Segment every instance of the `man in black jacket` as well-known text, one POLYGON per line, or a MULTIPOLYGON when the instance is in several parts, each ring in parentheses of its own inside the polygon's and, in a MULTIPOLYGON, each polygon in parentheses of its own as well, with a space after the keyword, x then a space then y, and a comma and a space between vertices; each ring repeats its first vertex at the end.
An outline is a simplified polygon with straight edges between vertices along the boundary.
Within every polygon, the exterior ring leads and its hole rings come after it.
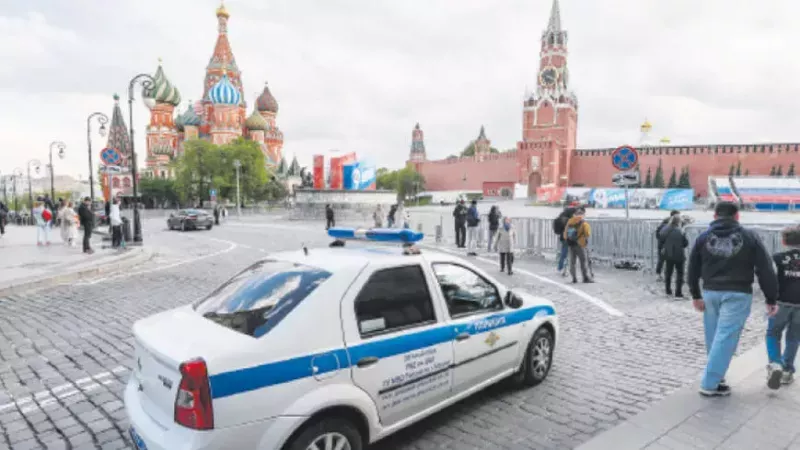
POLYGON ((455 225, 456 244, 458 248, 465 248, 466 240, 466 225, 468 209, 466 208, 464 200, 462 200, 457 203, 453 213, 455 225))
POLYGON ((777 268, 779 309, 776 315, 768 321, 766 341, 767 354, 769 358, 768 375, 767 385, 773 389, 779 388, 781 384, 792 384, 795 370, 795 360, 800 342, 800 227, 796 226, 782 230, 783 245, 789 250, 777 253, 772 257, 777 268), (785 350, 781 351, 781 342, 784 329, 786 332, 785 350))
POLYGON ((573 217, 576 211, 577 207, 574 203, 570 206, 565 208, 553 222, 553 230, 556 235, 558 235, 560 244, 557 268, 558 272, 565 276, 567 275, 567 266, 568 246, 564 238, 564 233, 566 229, 567 222, 573 217))
POLYGON ((661 229, 659 236, 659 244, 662 249, 662 257, 666 264, 665 271, 665 291, 668 296, 672 296, 673 292, 671 282, 673 272, 677 273, 674 294, 676 298, 683 298, 682 287, 683 289, 685 262, 685 249, 688 245, 688 240, 682 228, 682 221, 679 215, 671 216, 669 223, 661 229))
POLYGON ((94 225, 94 215, 91 207, 92 205, 90 197, 86 197, 78 209, 78 213, 80 224, 83 228, 84 233, 83 238, 83 253, 91 254, 95 252, 91 249, 90 242, 91 236, 94 225))
POLYGON ((708 362, 700 385, 700 394, 706 396, 722 396, 731 394, 730 387, 723 381, 731 360, 736 350, 743 327, 750 313, 752 302, 752 288, 755 273, 758 278, 759 285, 766 299, 766 308, 768 316, 774 316, 778 310, 776 302, 778 294, 777 279, 772 260, 757 234, 739 225, 739 212, 736 204, 729 202, 719 202, 715 208, 715 219, 706 231, 698 237, 691 252, 689 263, 688 280, 695 309, 704 313, 704 328, 708 362), (700 286, 701 278, 703 282, 702 293, 700 286))
POLYGON ((663 255, 663 243, 660 237, 661 236, 661 232, 669 223, 672 218, 680 215, 680 211, 672 210, 669 217, 663 220, 656 230, 655 235, 657 242, 657 263, 656 267, 657 281, 663 281, 662 275, 662 271, 665 261, 663 255))
POLYGON ((332 208, 330 204, 326 204, 325 208, 326 222, 326 230, 332 228, 330 227, 335 227, 335 220, 334 211, 332 208))

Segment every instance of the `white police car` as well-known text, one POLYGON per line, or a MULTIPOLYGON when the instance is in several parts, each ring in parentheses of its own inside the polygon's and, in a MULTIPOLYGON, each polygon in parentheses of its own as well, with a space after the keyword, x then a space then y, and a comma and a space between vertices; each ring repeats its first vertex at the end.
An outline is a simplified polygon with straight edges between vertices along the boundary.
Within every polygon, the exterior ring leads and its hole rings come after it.
POLYGON ((223 449, 358 450, 506 377, 524 386, 541 383, 549 372, 559 325, 551 301, 507 289, 483 271, 459 258, 435 252, 420 252, 410 244, 423 236, 410 230, 357 230, 333 227, 328 234, 338 239, 330 248, 278 253, 245 269, 198 303, 157 314, 134 323, 135 365, 124 395, 132 441, 139 450, 223 449), (403 246, 342 247, 345 239, 405 242, 403 246))

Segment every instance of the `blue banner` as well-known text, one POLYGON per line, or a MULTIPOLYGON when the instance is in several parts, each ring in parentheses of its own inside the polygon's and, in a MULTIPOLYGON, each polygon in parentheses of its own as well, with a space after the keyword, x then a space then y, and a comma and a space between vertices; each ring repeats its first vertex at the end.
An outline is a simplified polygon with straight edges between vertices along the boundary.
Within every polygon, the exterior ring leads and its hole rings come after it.
POLYGON ((689 210, 693 208, 694 204, 694 189, 666 189, 662 194, 660 205, 659 204, 660 209, 671 210, 689 210))
POLYGON ((376 181, 376 171, 374 166, 361 162, 356 162, 356 163, 345 165, 343 168, 343 188, 346 190, 362 190, 370 188, 376 181))
MULTIPOLYGON (((694 189, 629 189, 629 207, 636 209, 692 210, 693 208, 694 189)), ((624 208, 626 205, 625 190, 621 188, 594 188, 588 194, 588 203, 597 208, 624 208)), ((584 203, 586 194, 582 193, 578 198, 569 198, 570 201, 576 200, 584 203)), ((567 189, 567 197, 570 197, 570 191, 567 189)))

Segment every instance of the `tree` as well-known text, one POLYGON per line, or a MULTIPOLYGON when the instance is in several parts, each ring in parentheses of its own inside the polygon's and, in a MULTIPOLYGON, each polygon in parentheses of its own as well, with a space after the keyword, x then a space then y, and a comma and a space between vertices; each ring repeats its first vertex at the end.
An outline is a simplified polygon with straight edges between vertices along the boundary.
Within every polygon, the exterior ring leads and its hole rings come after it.
POLYGON ((687 189, 691 189, 690 171, 689 166, 685 166, 682 170, 678 183, 679 188, 687 189))
POLYGON ((410 196, 414 196, 424 190, 425 182, 424 177, 415 170, 413 166, 410 165, 402 169, 394 171, 385 168, 381 168, 376 171, 376 185, 377 189, 393 190, 398 193, 398 200, 402 200, 410 196))
POLYGON ((648 167, 644 185, 644 188, 652 188, 652 176, 651 169, 652 168, 648 167))
POLYGON ((264 187, 274 178, 274 174, 267 171, 265 158, 259 143, 239 138, 221 147, 223 158, 220 178, 215 180, 215 186, 219 186, 219 194, 227 198, 235 198, 236 174, 233 160, 239 160, 241 164, 240 173, 240 187, 242 198, 256 201, 269 200, 269 190, 264 187))
MULTIPOLYGON (((738 161, 735 174, 737 176, 741 176, 742 174, 742 165, 741 161, 738 161)), ((688 170, 688 167, 687 168, 688 170)))
POLYGON ((788 170, 786 175, 790 177, 794 177, 795 175, 795 163, 790 163, 788 170))
POLYGON ((139 182, 138 187, 143 203, 152 207, 157 207, 165 205, 170 205, 174 206, 178 204, 179 200, 179 196, 175 186, 175 180, 157 177, 142 177, 139 182))
POLYGON ((729 174, 727 174, 731 177, 735 175, 736 168, 734 164, 731 164, 730 168, 729 169, 729 174))
MULTIPOLYGON (((474 156, 475 152, 475 143, 474 141, 465 147, 460 156, 464 157, 469 156, 474 156)), ((493 147, 490 147, 490 153, 499 153, 499 150, 493 147)))
POLYGON ((277 170, 277 173, 282 175, 286 174, 288 168, 286 162, 285 157, 282 156, 277 170))
POLYGON ((184 143, 184 152, 175 162, 176 171, 175 188, 183 204, 195 200, 199 201, 201 207, 210 196, 208 191, 214 176, 218 175, 222 169, 222 162, 220 148, 214 144, 204 140, 189 140, 184 143))
POLYGON ((777 168, 775 175, 775 176, 780 177, 784 176, 783 175, 783 170, 782 165, 779 165, 777 168))
POLYGON ((665 186, 664 176, 663 171, 662 161, 660 158, 658 164, 653 181, 653 188, 664 188, 665 186))
POLYGON ((769 176, 775 176, 776 174, 776 167, 774 166, 773 165, 770 171, 769 176))
POLYGON ((677 175, 675 167, 673 167, 672 170, 671 174, 669 179, 668 188, 676 188, 678 183, 677 180, 677 175))

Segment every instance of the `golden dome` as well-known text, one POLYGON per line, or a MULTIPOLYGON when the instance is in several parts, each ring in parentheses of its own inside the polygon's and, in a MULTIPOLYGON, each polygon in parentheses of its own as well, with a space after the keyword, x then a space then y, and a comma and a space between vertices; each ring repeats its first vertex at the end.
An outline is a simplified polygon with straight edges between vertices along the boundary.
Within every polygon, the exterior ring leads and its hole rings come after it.
POLYGON ((660 143, 663 144, 667 144, 671 143, 671 142, 670 138, 666 137, 664 137, 660 139, 660 143))
POLYGON ((652 125, 646 118, 644 122, 644 123, 641 124, 640 129, 642 132, 646 132, 651 130, 652 129, 652 125))
POLYGON ((220 6, 218 7, 216 11, 216 15, 219 17, 224 17, 228 18, 229 17, 229 13, 227 11, 225 7, 224 2, 221 2, 220 6))

